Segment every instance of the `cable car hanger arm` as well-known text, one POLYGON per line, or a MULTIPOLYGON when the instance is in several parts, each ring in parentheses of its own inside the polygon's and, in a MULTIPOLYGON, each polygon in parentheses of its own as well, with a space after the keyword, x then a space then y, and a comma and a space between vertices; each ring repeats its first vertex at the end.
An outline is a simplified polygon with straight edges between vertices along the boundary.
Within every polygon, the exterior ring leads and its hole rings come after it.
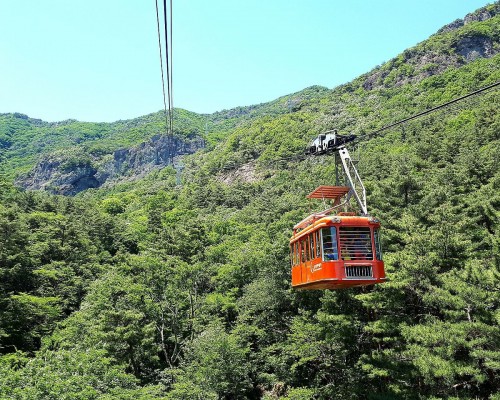
POLYGON ((350 189, 345 204, 352 196, 355 199, 363 216, 368 216, 366 197, 366 191, 363 183, 346 147, 346 144, 355 141, 356 135, 339 135, 336 129, 321 134, 311 143, 308 149, 308 154, 317 155, 317 154, 338 153, 341 159, 347 183, 350 189))
POLYGON ((348 202, 350 198, 353 195, 364 217, 368 215, 366 199, 366 191, 365 187, 357 170, 352 160, 346 147, 343 144, 338 150, 342 163, 345 175, 347 179, 347 183, 350 188, 347 198, 348 202))

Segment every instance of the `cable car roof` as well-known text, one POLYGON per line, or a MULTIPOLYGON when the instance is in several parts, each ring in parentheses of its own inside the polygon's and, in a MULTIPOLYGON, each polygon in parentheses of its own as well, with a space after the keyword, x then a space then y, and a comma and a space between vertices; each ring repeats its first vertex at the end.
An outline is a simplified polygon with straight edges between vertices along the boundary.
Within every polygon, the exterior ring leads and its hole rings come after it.
POLYGON ((307 198, 312 199, 334 199, 339 198, 343 196, 349 192, 350 188, 346 186, 332 186, 322 185, 318 187, 307 196, 307 198))

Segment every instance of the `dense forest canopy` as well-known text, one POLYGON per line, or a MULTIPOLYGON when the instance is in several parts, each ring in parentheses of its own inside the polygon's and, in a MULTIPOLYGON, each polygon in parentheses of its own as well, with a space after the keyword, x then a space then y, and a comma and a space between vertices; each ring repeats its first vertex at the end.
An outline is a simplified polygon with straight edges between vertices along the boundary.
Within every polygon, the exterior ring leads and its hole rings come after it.
POLYGON ((500 89, 491 90, 400 126, 359 144, 352 152, 360 157, 358 167, 367 188, 369 212, 382 220, 384 257, 389 282, 379 286, 332 291, 295 291, 290 288, 289 243, 292 226, 310 212, 304 196, 320 184, 334 184, 334 165, 330 156, 292 160, 316 134, 335 127, 342 133, 364 134, 500 80, 500 4, 494 3, 451 25, 392 60, 349 83, 331 90, 316 86, 269 103, 203 115, 176 109, 174 130, 177 136, 203 136, 207 148, 184 158, 182 174, 170 166, 134 180, 130 179, 68 197, 18 189, 13 179, 35 167, 38 158, 64 151, 75 157, 99 156, 149 139, 163 130, 161 113, 106 125, 70 121, 47 123, 19 114, 0 114, 0 399, 500 399, 500 115, 500 89))

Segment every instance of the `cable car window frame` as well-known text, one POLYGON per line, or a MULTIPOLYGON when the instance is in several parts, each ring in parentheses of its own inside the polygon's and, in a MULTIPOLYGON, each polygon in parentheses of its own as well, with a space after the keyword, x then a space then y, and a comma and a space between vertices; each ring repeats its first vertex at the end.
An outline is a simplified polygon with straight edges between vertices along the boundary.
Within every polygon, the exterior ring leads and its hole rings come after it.
POLYGON ((300 265, 300 246, 299 241, 296 241, 295 244, 295 266, 300 265))
POLYGON ((305 263, 306 261, 306 251, 305 242, 306 244, 305 238, 304 238, 300 240, 300 253, 301 259, 300 257, 301 263, 305 263))
POLYGON ((374 259, 371 230, 369 227, 355 226, 343 226, 339 230, 340 253, 341 260, 354 261, 369 261, 374 259))
POLYGON ((321 237, 320 230, 316 230, 318 231, 314 232, 315 239, 316 257, 314 258, 320 258, 321 256, 321 237))
POLYGON ((334 226, 323 228, 321 229, 322 245, 323 255, 322 260, 327 262, 330 261, 337 261, 339 260, 337 228, 334 226), (333 258, 327 260, 327 251, 332 251, 333 258), (331 243, 331 246, 326 246, 327 243, 331 243), (329 236, 331 242, 327 242, 329 236), (327 235, 324 234, 326 231, 327 235))
POLYGON ((375 253, 376 259, 380 261, 383 261, 383 257, 381 244, 380 237, 380 232, 379 228, 375 228, 373 232, 374 237, 375 253))
POLYGON ((298 265, 298 259, 299 261, 298 254, 299 256, 298 247, 298 242, 295 242, 294 245, 293 249, 294 253, 294 264, 295 266, 298 265))
POLYGON ((315 252, 314 245, 314 236, 311 234, 309 234, 309 253, 310 257, 309 261, 315 260, 314 259, 314 255, 316 251, 315 252))

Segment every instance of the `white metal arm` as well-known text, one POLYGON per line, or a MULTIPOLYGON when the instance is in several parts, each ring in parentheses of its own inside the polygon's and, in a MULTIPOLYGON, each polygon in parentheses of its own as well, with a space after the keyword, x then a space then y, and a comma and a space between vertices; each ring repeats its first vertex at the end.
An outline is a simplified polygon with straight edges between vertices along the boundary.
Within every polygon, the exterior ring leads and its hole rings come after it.
POLYGON ((338 150, 342 163, 347 180, 347 183, 351 190, 348 195, 348 199, 352 194, 356 200, 364 216, 368 215, 367 209, 366 196, 366 191, 360 177, 347 149, 343 146, 339 146, 338 150))

